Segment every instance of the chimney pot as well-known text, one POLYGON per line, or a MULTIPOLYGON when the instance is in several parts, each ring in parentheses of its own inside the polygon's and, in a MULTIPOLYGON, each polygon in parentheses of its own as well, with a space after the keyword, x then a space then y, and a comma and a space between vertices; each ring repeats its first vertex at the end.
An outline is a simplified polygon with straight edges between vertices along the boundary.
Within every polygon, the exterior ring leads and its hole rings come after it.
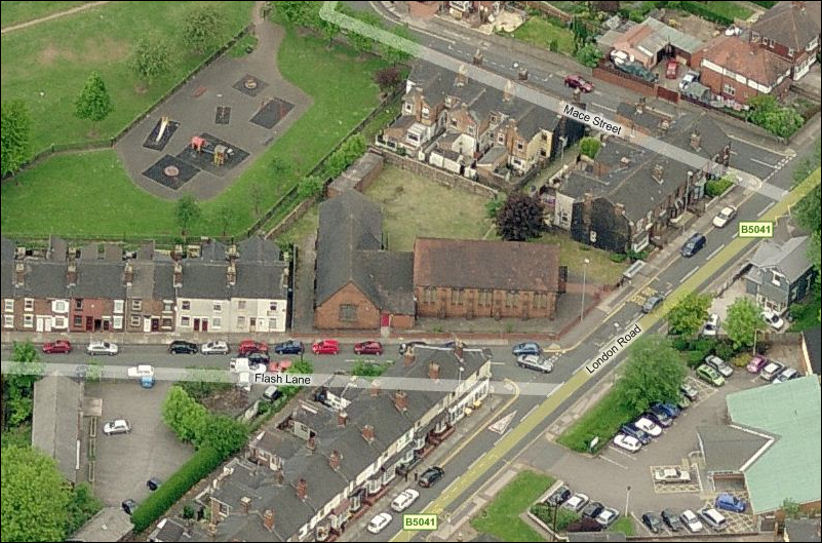
POLYGON ((73 261, 68 263, 67 270, 67 285, 71 286, 75 285, 77 281, 77 271, 76 262, 73 261))
POLYGON ((130 262, 126 262, 124 269, 124 280, 126 286, 131 286, 133 282, 134 276, 134 270, 132 265, 130 262))
POLYGON ((296 490, 297 497, 302 501, 305 501, 308 495, 308 486, 307 482, 304 478, 300 478, 297 483, 296 490))
POLYGON ((365 425, 362 429, 362 437, 369 443, 373 442, 375 438, 375 432, 373 426, 369 425, 365 425))
POLYGON ((329 457, 329 465, 332 470, 337 470, 340 466, 341 457, 342 458, 340 454, 337 450, 333 450, 329 457))
POLYGON ((339 410, 341 411, 338 411, 337 418, 338 426, 343 427, 347 425, 348 414, 343 410, 339 410))
POLYGON ((400 412, 407 411, 408 407, 408 396, 406 392, 401 390, 396 390, 394 394, 394 404, 396 409, 400 412))
POLYGON ((23 286, 25 282, 25 263, 19 261, 15 263, 15 282, 16 286, 23 286))
POLYGON ((440 368, 439 364, 434 362, 430 362, 428 370, 428 375, 430 379, 435 380, 439 379, 439 372, 440 368))
POLYGON ((173 273, 173 285, 176 289, 182 287, 182 282, 183 268, 181 263, 179 260, 175 262, 173 273))
POLYGON ((240 499, 242 507, 244 513, 247 514, 249 513, 251 501, 251 498, 247 497, 244 497, 240 499))
POLYGON ((273 531, 274 525, 274 511, 270 509, 266 509, 263 515, 263 523, 265 528, 269 531, 273 531))
POLYGON ((406 351, 404 355, 404 364, 405 366, 409 366, 413 364, 415 360, 415 356, 413 347, 409 347, 406 351))
POLYGON ((228 264, 227 271, 227 281, 229 286, 235 286, 237 277, 236 267, 233 260, 228 264))

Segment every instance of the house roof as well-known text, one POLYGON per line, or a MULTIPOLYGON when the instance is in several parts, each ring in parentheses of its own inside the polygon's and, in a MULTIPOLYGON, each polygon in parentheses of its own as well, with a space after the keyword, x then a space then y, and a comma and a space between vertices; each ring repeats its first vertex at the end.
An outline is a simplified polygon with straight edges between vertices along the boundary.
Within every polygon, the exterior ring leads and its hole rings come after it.
POLYGON ((16 244, 11 240, 3 236, 0 239, 0 264, 2 268, 0 271, 0 295, 4 298, 9 298, 13 297, 14 289, 14 281, 15 265, 14 258, 15 256, 16 244))
POLYGON ((798 51, 802 50, 820 34, 820 19, 822 15, 820 8, 820 2, 813 1, 807 2, 782 1, 765 12, 752 26, 752 30, 766 37, 774 39, 779 43, 798 51))
POLYGON ((820 534, 820 519, 811 518, 801 519, 797 519, 785 518, 785 541, 811 543, 822 541, 820 534))
POLYGON ((790 64, 778 55, 757 44, 751 43, 743 37, 737 36, 727 36, 723 34, 706 43, 703 49, 703 58, 728 70, 737 73, 766 86, 774 86, 780 78, 790 70, 790 64))
MULTIPOLYGON (((88 262, 81 258, 77 263, 77 277, 76 284, 72 289, 73 297, 93 298, 126 299, 126 288, 123 275, 124 265, 121 259, 119 262, 103 260, 88 262)), ((65 275, 61 281, 65 283, 65 275)), ((43 266, 42 262, 36 266, 43 266)))
POLYGON ((381 168, 384 161, 383 157, 373 152, 367 152, 335 179, 331 182, 330 187, 335 189, 340 192, 353 189, 366 177, 372 173, 376 168, 381 168))
POLYGON ((697 432, 705 458, 707 472, 728 472, 739 473, 744 464, 755 454, 771 442, 772 436, 756 433, 740 427, 715 425, 697 427, 697 432))
POLYGON ((774 269, 785 276, 791 282, 797 281, 812 266, 807 256, 807 249, 810 237, 806 236, 798 236, 780 244, 772 241, 762 241, 751 259, 751 264, 760 271, 774 269))
POLYGON ((83 386, 67 377, 48 375, 34 384, 34 400, 32 420, 32 445, 40 449, 56 460, 60 472, 72 483, 78 482, 78 472, 75 468, 76 462, 76 451, 80 437, 80 427, 78 419, 83 399, 83 386))
MULTIPOLYGON (((120 541, 132 531, 133 527, 130 517, 123 511, 121 507, 112 506, 103 508, 82 526, 69 540, 74 541, 114 542, 120 541)), ((156 541, 180 541, 181 539, 171 539, 161 538, 156 541)), ((179 534, 182 535, 182 526, 179 534)))
POLYGON ((810 364, 813 371, 816 375, 822 374, 822 328, 818 325, 810 329, 802 332, 803 339, 810 359, 810 364))
POLYGON ((753 513, 758 514, 779 509, 786 498, 802 504, 820 500, 822 484, 822 425, 820 405, 820 384, 817 376, 811 375, 775 385, 758 387, 728 395, 726 401, 730 418, 734 424, 775 436, 772 445, 756 456, 752 457, 743 470, 753 513))
POLYGON ((557 292, 559 283, 559 251, 557 246, 523 242, 416 238, 414 249, 414 285, 419 286, 513 290, 525 290, 557 292))
POLYGON ((636 57, 652 59, 669 44, 684 52, 692 54, 700 48, 702 41, 688 34, 673 28, 652 17, 648 17, 641 23, 631 27, 620 35, 612 35, 601 42, 609 44, 613 47, 633 53, 636 57))
MULTIPOLYGON (((22 261, 25 267, 24 285, 14 288, 14 297, 51 298, 59 298, 63 299, 72 297, 73 288, 67 287, 67 262, 55 262, 44 260, 27 258, 22 261)), ((14 262, 11 267, 14 269, 14 262)))

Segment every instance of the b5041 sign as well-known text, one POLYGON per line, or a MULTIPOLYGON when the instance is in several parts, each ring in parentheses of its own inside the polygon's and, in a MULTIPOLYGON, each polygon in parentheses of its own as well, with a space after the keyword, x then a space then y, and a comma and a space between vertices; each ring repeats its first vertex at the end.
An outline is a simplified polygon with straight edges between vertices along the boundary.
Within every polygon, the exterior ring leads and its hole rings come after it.
POLYGON ((772 222, 766 221, 743 221, 738 223, 738 229, 739 237, 744 238, 772 238, 774 234, 774 226, 772 222))

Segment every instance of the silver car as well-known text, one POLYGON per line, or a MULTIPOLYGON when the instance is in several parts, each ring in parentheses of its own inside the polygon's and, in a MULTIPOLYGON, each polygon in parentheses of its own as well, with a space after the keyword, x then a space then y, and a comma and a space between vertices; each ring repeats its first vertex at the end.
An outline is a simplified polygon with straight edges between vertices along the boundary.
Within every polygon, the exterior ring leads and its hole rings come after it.
POLYGON ((713 355, 708 355, 705 359, 705 363, 712 367, 724 377, 727 378, 731 376, 734 372, 733 367, 721 358, 717 356, 713 355))
POLYGON ((87 346, 86 351, 88 355, 116 355, 119 351, 117 344, 104 341, 93 341, 87 346))

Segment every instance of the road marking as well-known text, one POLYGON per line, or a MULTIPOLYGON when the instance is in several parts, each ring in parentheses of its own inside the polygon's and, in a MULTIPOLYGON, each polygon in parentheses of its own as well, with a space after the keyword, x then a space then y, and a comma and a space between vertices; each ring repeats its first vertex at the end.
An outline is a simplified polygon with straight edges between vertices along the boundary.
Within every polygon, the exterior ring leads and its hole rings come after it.
POLYGON ((750 158, 749 161, 757 163, 771 168, 775 168, 778 166, 764 161, 759 160, 755 158, 750 158))
POLYGON ((627 453, 611 445, 609 445, 608 449, 627 458, 631 460, 632 461, 637 461, 637 458, 629 453, 627 453))
POLYGON ((493 445, 495 446, 510 433, 510 429, 507 429, 494 443, 493 445))
POLYGON ((504 362, 491 362, 491 365, 506 365, 506 363, 504 362))
POLYGON ((738 228, 737 231, 732 235, 732 239, 737 238, 738 236, 738 228))
POLYGON ((592 102, 591 105, 603 109, 608 110, 612 112, 616 112, 617 110, 613 108, 600 104, 592 102))
POLYGON ((628 470, 629 468, 605 456, 599 456, 600 459, 615 465, 624 470, 628 470))
POLYGON ((680 279, 679 283, 680 285, 684 283, 687 280, 695 273, 696 273, 699 268, 693 268, 693 269, 680 279))
POLYGON ((712 258, 720 251, 725 247, 725 244, 723 243, 712 252, 706 257, 706 260, 710 260, 712 258))
POLYGON ((774 206, 775 202, 771 201, 773 202, 771 202, 757 214, 757 217, 761 217, 764 214, 771 208, 774 206))
POLYGON ((538 406, 538 404, 535 404, 531 409, 520 418, 520 421, 525 418, 533 412, 538 406))

